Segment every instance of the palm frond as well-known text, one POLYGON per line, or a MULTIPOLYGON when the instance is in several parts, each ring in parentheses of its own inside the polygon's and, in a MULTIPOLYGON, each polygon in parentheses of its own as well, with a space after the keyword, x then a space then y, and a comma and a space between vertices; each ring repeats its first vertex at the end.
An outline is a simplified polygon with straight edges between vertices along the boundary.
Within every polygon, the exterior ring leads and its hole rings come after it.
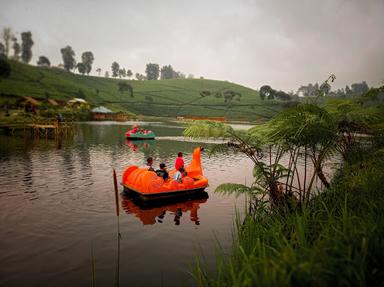
POLYGON ((203 121, 195 121, 191 123, 191 125, 184 130, 183 133, 184 136, 194 138, 207 138, 211 137, 216 138, 226 138, 230 137, 230 132, 233 132, 233 128, 230 126, 219 122, 203 121))
POLYGON ((241 184, 229 183, 226 183, 219 185, 215 190, 216 193, 220 193, 224 195, 234 195, 237 197, 241 195, 242 194, 248 194, 253 196, 257 195, 261 195, 265 193, 265 191, 257 186, 253 186, 249 187, 245 185, 241 184))

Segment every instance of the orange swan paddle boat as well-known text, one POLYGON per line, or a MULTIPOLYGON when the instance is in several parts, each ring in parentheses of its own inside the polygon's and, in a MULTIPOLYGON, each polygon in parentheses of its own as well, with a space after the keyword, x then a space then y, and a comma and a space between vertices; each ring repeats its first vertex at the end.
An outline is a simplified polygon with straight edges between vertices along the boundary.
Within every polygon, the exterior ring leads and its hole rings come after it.
POLYGON ((201 158, 200 156, 202 148, 199 147, 194 150, 191 163, 185 167, 187 174, 182 180, 182 184, 172 179, 176 170, 171 170, 169 173, 170 179, 165 181, 154 172, 139 168, 136 166, 129 166, 122 175, 122 184, 124 187, 124 191, 128 193, 133 192, 139 195, 141 199, 146 200, 161 198, 163 199, 168 197, 183 196, 203 191, 208 185, 208 179, 202 175, 201 158))

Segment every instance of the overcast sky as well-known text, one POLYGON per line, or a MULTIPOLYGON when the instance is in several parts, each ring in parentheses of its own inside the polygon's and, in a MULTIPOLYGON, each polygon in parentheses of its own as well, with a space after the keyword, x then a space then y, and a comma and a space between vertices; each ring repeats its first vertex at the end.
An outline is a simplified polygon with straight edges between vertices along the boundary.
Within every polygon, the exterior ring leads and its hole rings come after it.
POLYGON ((54 66, 62 62, 60 49, 68 44, 74 49, 78 62, 83 51, 93 51, 95 58, 92 74, 99 66, 103 71, 110 70, 112 61, 117 61, 121 66, 136 72, 144 73, 146 63, 153 62, 161 66, 171 64, 176 71, 212 79, 226 80, 257 89, 265 83, 276 89, 295 90, 302 84, 321 82, 333 72, 337 78, 332 88, 344 87, 348 84, 365 80, 371 86, 384 85, 384 0, 222 0, 123 0, 119 1, 79 0, 0 0, 0 28, 9 27, 19 36, 22 31, 31 31, 34 40, 32 65, 40 55, 46 55, 54 66))

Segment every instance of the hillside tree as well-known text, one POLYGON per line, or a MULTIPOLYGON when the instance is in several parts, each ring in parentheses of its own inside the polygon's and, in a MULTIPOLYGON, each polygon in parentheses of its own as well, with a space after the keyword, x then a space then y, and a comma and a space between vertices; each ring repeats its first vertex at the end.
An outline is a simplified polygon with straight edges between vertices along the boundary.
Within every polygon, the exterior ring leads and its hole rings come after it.
POLYGON ((7 27, 3 28, 2 36, 4 43, 4 53, 7 58, 9 56, 9 52, 10 48, 11 40, 13 38, 12 31, 10 27, 7 27))
POLYGON ((172 67, 171 65, 166 65, 161 68, 160 75, 160 79, 173 79, 175 76, 175 72, 172 67))
POLYGON ((69 71, 75 68, 76 62, 75 57, 75 53, 72 48, 72 47, 68 45, 60 50, 61 52, 64 64, 64 68, 68 71, 69 71))
POLYGON ((81 73, 83 76, 87 71, 87 66, 82 62, 78 62, 80 63, 77 63, 76 67, 79 73, 81 73))
POLYGON ((345 90, 345 95, 348 96, 352 94, 352 91, 348 85, 346 85, 345 90))
POLYGON ((179 71, 177 72, 175 72, 174 78, 179 79, 185 79, 186 77, 187 76, 183 73, 179 71))
POLYGON ((29 63, 32 58, 32 47, 34 43, 32 39, 32 34, 29 30, 28 32, 22 32, 21 34, 21 38, 22 42, 21 47, 22 52, 21 57, 23 62, 25 63, 29 63))
MULTIPOLYGON (((267 98, 268 100, 270 97, 272 93, 273 95, 273 90, 269 85, 265 85, 261 87, 259 93, 261 99, 264 100, 267 98)), ((272 97, 273 99, 273 96, 272 97)))
POLYGON ((103 75, 107 78, 109 78, 109 72, 107 71, 105 71, 105 75, 103 75))
POLYGON ((97 68, 96 71, 100 77, 101 72, 101 68, 97 68))
POLYGON ((149 80, 157 80, 159 77, 159 65, 154 63, 148 63, 146 66, 146 71, 145 69, 146 74, 146 78, 149 80))
POLYGON ((353 95, 360 95, 365 93, 368 92, 369 88, 366 82, 364 81, 360 83, 353 83, 351 86, 353 95))
POLYGON ((125 68, 121 68, 123 69, 119 69, 119 78, 121 78, 124 77, 122 78, 126 77, 126 72, 125 68))
POLYGON ((82 63, 84 64, 85 68, 85 72, 88 76, 92 69, 92 65, 94 60, 94 56, 92 52, 88 51, 84 52, 83 52, 81 57, 82 59, 82 63))
POLYGON ((37 63, 38 66, 42 66, 46 67, 50 66, 51 63, 50 63, 49 59, 45 56, 40 56, 37 62, 37 63))
POLYGON ((137 73, 135 75, 136 79, 140 81, 145 80, 146 80, 146 78, 143 74, 137 73))
POLYGON ((11 67, 7 60, 6 59, 5 55, 4 57, 0 57, 0 78, 8 78, 10 75, 11 71, 11 67))
POLYGON ((116 62, 117 61, 113 62, 111 67, 112 71, 112 77, 117 77, 119 75, 119 71, 120 67, 118 63, 116 62))
POLYGON ((128 91, 130 95, 130 97, 133 97, 133 90, 132 86, 125 81, 120 81, 122 82, 118 82, 118 89, 121 94, 122 94, 126 91, 128 91))
POLYGON ((291 100, 291 96, 287 93, 283 91, 275 91, 274 96, 275 97, 278 99, 285 101, 287 101, 291 100))
POLYGON ((18 42, 16 37, 13 37, 12 40, 13 41, 13 45, 12 47, 14 51, 13 59, 18 60, 16 61, 20 60, 21 47, 19 43, 18 42))
POLYGON ((3 57, 5 58, 6 57, 5 50, 5 45, 4 47, 3 43, 0 42, 0 58, 3 57))
POLYGON ((131 78, 133 74, 131 70, 129 68, 127 71, 127 77, 130 78, 131 78))
POLYGON ((320 85, 319 91, 324 95, 328 95, 331 89, 331 87, 329 83, 325 82, 324 83, 320 85))

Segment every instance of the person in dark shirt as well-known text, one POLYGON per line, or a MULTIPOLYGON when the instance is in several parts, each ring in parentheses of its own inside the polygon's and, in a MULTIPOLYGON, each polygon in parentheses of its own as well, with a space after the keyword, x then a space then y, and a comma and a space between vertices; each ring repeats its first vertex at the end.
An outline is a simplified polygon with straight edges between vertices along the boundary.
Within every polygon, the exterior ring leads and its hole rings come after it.
POLYGON ((158 170, 156 170, 156 174, 164 179, 164 181, 168 179, 169 177, 168 171, 166 169, 166 165, 164 163, 160 163, 160 169, 158 170))

